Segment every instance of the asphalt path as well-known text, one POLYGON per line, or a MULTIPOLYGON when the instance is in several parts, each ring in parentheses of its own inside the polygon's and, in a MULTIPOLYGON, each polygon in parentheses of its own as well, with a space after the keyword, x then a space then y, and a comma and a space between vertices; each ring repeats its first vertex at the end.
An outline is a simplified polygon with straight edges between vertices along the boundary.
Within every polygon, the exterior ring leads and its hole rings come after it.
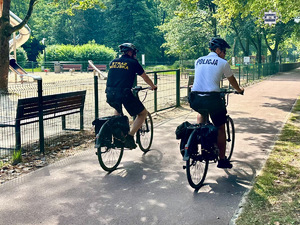
POLYGON ((102 170, 99 165, 93 149, 80 153, 8 182, 0 186, 0 225, 35 224, 59 225, 74 224, 79 225, 114 224, 130 225, 155 224, 172 225, 176 224, 185 225, 222 225, 231 223, 239 210, 243 197, 251 187, 252 182, 263 166, 297 98, 300 94, 300 69, 272 77, 268 79, 245 88, 245 96, 231 95, 229 101, 228 112, 234 120, 236 129, 236 144, 233 159, 233 169, 218 169, 214 163, 210 164, 208 174, 204 185, 200 190, 196 191, 190 187, 186 178, 186 174, 182 167, 184 163, 179 152, 179 142, 175 138, 174 132, 177 126, 185 121, 196 122, 196 113, 188 110, 180 116, 155 124, 155 133, 152 151, 144 154, 138 149, 125 151, 122 161, 118 169, 110 174, 102 170))

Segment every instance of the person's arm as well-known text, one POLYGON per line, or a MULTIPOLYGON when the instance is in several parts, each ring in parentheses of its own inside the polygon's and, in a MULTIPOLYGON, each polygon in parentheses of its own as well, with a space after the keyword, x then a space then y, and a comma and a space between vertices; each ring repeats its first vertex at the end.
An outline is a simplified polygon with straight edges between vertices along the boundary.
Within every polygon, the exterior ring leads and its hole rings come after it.
POLYGON ((140 75, 146 83, 150 86, 152 90, 156 90, 157 88, 157 86, 153 84, 152 80, 150 79, 148 75, 144 72, 142 75, 140 75))
POLYGON ((235 77, 234 76, 233 74, 232 76, 228 77, 227 78, 232 87, 239 93, 241 93, 245 90, 239 86, 235 77))

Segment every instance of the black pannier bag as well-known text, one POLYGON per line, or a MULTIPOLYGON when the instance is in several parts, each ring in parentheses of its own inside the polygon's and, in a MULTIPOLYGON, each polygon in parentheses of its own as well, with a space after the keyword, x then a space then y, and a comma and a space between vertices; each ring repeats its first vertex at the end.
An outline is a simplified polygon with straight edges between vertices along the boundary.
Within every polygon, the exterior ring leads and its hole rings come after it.
MULTIPOLYGON (((96 119, 91 124, 95 126, 95 137, 96 135, 95 144, 95 148, 99 148, 100 146, 100 140, 101 142, 102 147, 105 146, 109 146, 109 145, 111 142, 111 136, 109 135, 110 133, 109 131, 105 131, 103 132, 109 134, 105 137, 106 136, 102 136, 103 141, 102 139, 101 141, 99 138, 97 135, 98 135, 100 130, 105 122, 112 118, 112 116, 108 116, 110 117, 104 117, 96 119)), ((106 129, 109 129, 109 127, 106 127, 106 129)))
POLYGON ((198 134, 200 138, 200 144, 202 145, 202 149, 210 150, 214 148, 214 144, 218 143, 217 142, 218 132, 218 128, 213 125, 214 124, 209 123, 201 126, 201 129, 198 130, 198 134))
MULTIPOLYGON (((176 139, 182 140, 180 142, 180 151, 183 157, 184 155, 185 145, 187 144, 189 137, 193 130, 194 129, 188 129, 192 124, 187 121, 184 122, 176 128, 175 135, 176 133, 176 139)), ((193 146, 190 146, 190 149, 193 150, 193 149, 195 150, 197 149, 197 145, 193 146)))
POLYGON ((129 121, 127 116, 108 116, 110 117, 105 117, 99 118, 93 121, 91 124, 95 126, 95 133, 96 137, 98 135, 100 130, 105 122, 108 121, 108 126, 105 126, 105 127, 104 134, 108 134, 101 137, 104 140, 100 140, 98 136, 95 141, 95 147, 98 148, 100 147, 100 142, 102 142, 101 147, 105 146, 109 147, 112 142, 112 138, 111 133, 117 139, 123 141, 125 136, 126 135, 127 135, 130 129, 129 125, 129 121))
POLYGON ((121 141, 124 141, 125 136, 127 135, 130 129, 129 125, 129 121, 127 116, 115 116, 108 122, 112 132, 115 138, 116 138, 121 141))
POLYGON ((103 118, 98 118, 93 121, 92 124, 93 125, 95 126, 95 134, 96 136, 99 132, 104 123, 112 117, 101 117, 103 118))

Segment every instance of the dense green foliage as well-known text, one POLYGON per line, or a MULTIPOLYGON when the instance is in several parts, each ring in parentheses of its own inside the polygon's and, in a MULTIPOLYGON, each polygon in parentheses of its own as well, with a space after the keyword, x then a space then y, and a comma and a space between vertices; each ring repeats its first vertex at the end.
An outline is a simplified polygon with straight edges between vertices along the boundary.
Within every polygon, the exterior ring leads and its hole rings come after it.
MULTIPOLYGON (((140 54, 145 54, 147 60, 164 60, 164 52, 161 46, 163 43, 163 36, 156 27, 161 23, 162 14, 159 5, 159 1, 153 0, 142 0, 138 1, 132 0, 109 0, 105 1, 105 5, 97 6, 84 10, 73 10, 73 14, 69 14, 64 11, 65 6, 59 3, 56 8, 51 4, 47 4, 48 0, 40 0, 35 6, 33 14, 28 24, 32 31, 32 35, 38 40, 46 39, 45 45, 65 44, 78 45, 83 45, 94 39, 97 44, 104 45, 118 51, 118 45, 125 42, 131 42, 135 44, 139 50, 140 54)), ((16 15, 21 15, 25 12, 20 13, 16 11, 16 15)), ((21 10, 20 8, 15 10, 21 10)))
MULTIPOLYGON (((69 45, 51 45, 46 48, 46 53, 47 61, 86 61, 90 60, 97 61, 110 61, 115 58, 117 54, 113 49, 103 46, 105 45, 100 45, 93 43, 95 42, 90 42, 90 43, 82 45, 75 45, 77 46, 69 45)), ((44 60, 44 55, 40 55, 39 58, 40 60, 44 60)))
MULTIPOLYGON (((104 45, 118 51, 118 44, 125 42, 131 42, 135 43, 141 54, 146 54, 146 61, 165 61, 175 57, 181 59, 194 59, 208 52, 208 40, 214 36, 220 36, 226 39, 233 48, 227 53, 227 60, 234 56, 263 55, 263 60, 269 55, 271 61, 278 60, 279 55, 283 58, 295 59, 299 53, 299 24, 294 22, 295 16, 299 15, 299 2, 291 0, 285 1, 280 0, 276 1, 268 0, 262 3, 258 0, 251 1, 231 0, 148 0, 100 0, 65 0, 61 1, 45 0, 39 0, 34 7, 34 12, 28 24, 32 31, 33 40, 41 40, 46 37, 46 46, 59 44, 70 45, 83 45, 94 39, 97 44, 104 45), (276 25, 269 26, 264 24, 262 19, 264 12, 269 10, 276 11, 279 17, 276 25)), ((14 0, 12 4, 11 10, 22 18, 26 13, 28 3, 20 0, 14 0)), ((29 52, 32 47, 29 40, 24 47, 28 53, 29 61, 33 58, 29 52)), ((34 45, 40 52, 43 47, 35 44, 34 45)), ((257 56, 257 62, 261 62, 261 58, 257 56)))
POLYGON ((17 61, 20 65, 24 65, 28 60, 26 51, 21 47, 17 49, 17 61))

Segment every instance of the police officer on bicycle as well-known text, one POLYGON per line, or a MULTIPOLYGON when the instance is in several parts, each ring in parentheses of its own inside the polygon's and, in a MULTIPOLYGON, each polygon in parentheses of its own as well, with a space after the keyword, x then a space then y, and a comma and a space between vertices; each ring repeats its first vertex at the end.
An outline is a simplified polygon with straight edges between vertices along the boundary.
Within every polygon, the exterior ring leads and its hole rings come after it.
POLYGON ((152 90, 156 90, 157 86, 153 84, 152 80, 146 74, 144 70, 137 60, 136 55, 138 51, 135 46, 131 43, 124 43, 119 45, 120 51, 124 54, 119 58, 114 59, 109 65, 109 69, 106 87, 106 95, 108 104, 115 109, 115 115, 119 115, 122 114, 122 104, 131 116, 137 116, 134 121, 131 129, 125 138, 125 144, 124 142, 126 148, 133 149, 137 147, 134 140, 133 136, 142 125, 148 113, 141 101, 136 97, 132 94, 131 88, 132 88, 137 75, 141 76, 146 83, 150 86, 152 90))
POLYGON ((235 90, 239 93, 243 93, 244 89, 239 86, 235 78, 228 62, 224 59, 226 54, 226 49, 231 47, 226 41, 218 37, 216 37, 211 39, 209 43, 210 53, 206 56, 198 58, 195 62, 195 74, 194 83, 189 98, 190 107, 200 113, 197 118, 197 122, 199 123, 203 122, 203 114, 207 111, 213 123, 218 129, 218 136, 217 145, 219 149, 219 159, 217 167, 221 168, 232 168, 232 165, 229 160, 225 157, 226 145, 226 140, 225 127, 227 110, 225 104, 220 95, 220 88, 219 84, 224 75, 235 90))

